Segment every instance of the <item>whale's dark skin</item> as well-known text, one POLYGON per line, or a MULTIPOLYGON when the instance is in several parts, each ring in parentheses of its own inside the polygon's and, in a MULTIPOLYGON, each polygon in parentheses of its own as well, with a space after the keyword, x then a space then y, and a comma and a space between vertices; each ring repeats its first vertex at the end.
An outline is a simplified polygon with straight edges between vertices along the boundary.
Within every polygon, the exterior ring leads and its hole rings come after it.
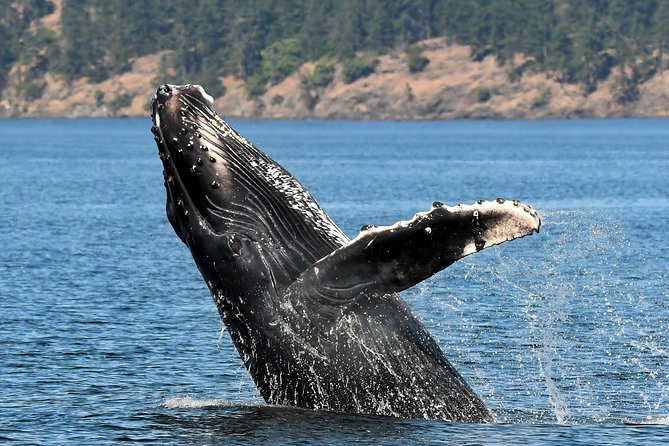
POLYGON ((167 199, 167 216, 177 235, 188 247, 213 296, 219 312, 246 367, 267 403, 314 409, 467 422, 491 422, 493 416, 443 354, 431 336, 397 293, 440 271, 465 255, 539 230, 540 219, 532 209, 516 201, 480 201, 472 205, 451 207, 436 202, 430 210, 393 226, 364 228, 352 242, 332 221, 296 179, 227 125, 213 110, 212 101, 200 86, 162 86, 158 90, 152 104, 153 130, 163 164, 167 199))

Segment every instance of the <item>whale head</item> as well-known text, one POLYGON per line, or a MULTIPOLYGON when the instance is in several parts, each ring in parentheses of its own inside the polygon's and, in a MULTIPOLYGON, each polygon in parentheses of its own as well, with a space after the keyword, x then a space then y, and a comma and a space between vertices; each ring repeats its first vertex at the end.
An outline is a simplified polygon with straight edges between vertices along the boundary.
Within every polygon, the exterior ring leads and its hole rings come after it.
POLYGON ((224 205, 227 199, 226 190, 221 188, 221 182, 225 175, 225 167, 222 162, 216 166, 217 158, 213 152, 209 154, 209 148, 203 136, 201 127, 212 118, 213 99, 199 86, 177 86, 164 84, 159 87, 152 101, 152 131, 158 146, 167 192, 167 213, 169 220, 178 236, 189 246, 195 233, 189 229, 188 222, 194 219, 201 228, 215 232, 222 232, 216 219, 210 217, 206 211, 208 202, 224 205))
POLYGON ((213 109, 213 100, 200 85, 177 86, 164 84, 158 88, 151 105, 153 125, 152 129, 162 163, 166 192, 166 211, 168 219, 177 235, 189 248, 216 299, 227 300, 243 299, 251 294, 258 294, 257 290, 249 291, 249 282, 265 292, 272 289, 271 261, 263 242, 266 234, 248 206, 248 191, 239 185, 239 178, 230 169, 231 160, 241 152, 235 146, 244 144, 240 137, 221 120, 213 109), (247 218, 240 219, 231 217, 240 213, 245 214, 247 218), (226 290, 225 296, 221 295, 222 289, 226 290))
POLYGON ((346 237, 296 179, 229 126, 213 109, 213 100, 200 85, 165 85, 158 88, 151 104, 154 136, 162 163, 167 197, 166 208, 168 219, 178 236, 189 248, 216 299, 244 299, 269 293, 274 295, 287 288, 306 267, 346 242, 346 237))

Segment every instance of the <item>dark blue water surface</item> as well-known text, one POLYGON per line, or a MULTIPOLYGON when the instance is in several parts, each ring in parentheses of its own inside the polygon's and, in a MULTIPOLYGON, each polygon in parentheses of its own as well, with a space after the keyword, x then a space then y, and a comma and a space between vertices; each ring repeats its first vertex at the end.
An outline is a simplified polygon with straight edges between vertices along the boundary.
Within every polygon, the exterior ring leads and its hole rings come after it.
POLYGON ((501 197, 521 199, 541 211, 543 232, 468 257, 403 295, 453 362, 496 415, 498 424, 478 425, 313 412, 264 406, 222 327, 211 298, 189 254, 166 221, 161 167, 147 120, 0 121, 0 442, 98 444, 137 440, 155 444, 307 443, 443 444, 655 444, 669 433, 669 148, 668 120, 545 121, 541 122, 237 122, 238 129, 297 176, 351 237, 364 224, 386 225, 428 209, 435 199, 451 205, 501 197))

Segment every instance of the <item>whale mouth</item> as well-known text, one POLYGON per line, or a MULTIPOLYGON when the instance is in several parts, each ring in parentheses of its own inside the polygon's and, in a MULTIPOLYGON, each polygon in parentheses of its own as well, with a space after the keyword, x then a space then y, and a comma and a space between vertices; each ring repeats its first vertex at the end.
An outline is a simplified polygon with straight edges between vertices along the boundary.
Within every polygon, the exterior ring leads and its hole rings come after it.
POLYGON ((211 230, 209 223, 205 217, 208 203, 217 201, 214 196, 223 183, 221 172, 222 162, 216 165, 217 157, 209 148, 203 133, 212 134, 211 123, 217 117, 213 109, 213 99, 200 85, 189 85, 179 86, 163 84, 157 90, 151 101, 152 130, 163 166, 163 173, 167 195, 167 216, 175 231, 186 245, 188 237, 194 226, 211 230), (193 226, 193 220, 199 224, 193 226))

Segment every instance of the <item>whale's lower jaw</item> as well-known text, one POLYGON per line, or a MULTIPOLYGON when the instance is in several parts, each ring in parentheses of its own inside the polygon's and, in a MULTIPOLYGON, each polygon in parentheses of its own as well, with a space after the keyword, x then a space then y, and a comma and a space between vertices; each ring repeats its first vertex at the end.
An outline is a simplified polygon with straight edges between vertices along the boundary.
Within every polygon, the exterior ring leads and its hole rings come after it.
POLYGON ((540 231, 540 218, 531 208, 517 201, 498 200, 451 207, 436 202, 429 211, 417 213, 412 219, 384 227, 365 227, 354 240, 349 240, 296 179, 229 126, 213 111, 211 99, 200 86, 160 86, 152 104, 153 128, 165 174, 168 218, 178 236, 189 248, 214 298, 217 308, 246 367, 266 402, 314 409, 453 421, 492 422, 492 414, 448 361, 434 340, 397 293, 418 283, 461 258, 485 248, 540 231))

